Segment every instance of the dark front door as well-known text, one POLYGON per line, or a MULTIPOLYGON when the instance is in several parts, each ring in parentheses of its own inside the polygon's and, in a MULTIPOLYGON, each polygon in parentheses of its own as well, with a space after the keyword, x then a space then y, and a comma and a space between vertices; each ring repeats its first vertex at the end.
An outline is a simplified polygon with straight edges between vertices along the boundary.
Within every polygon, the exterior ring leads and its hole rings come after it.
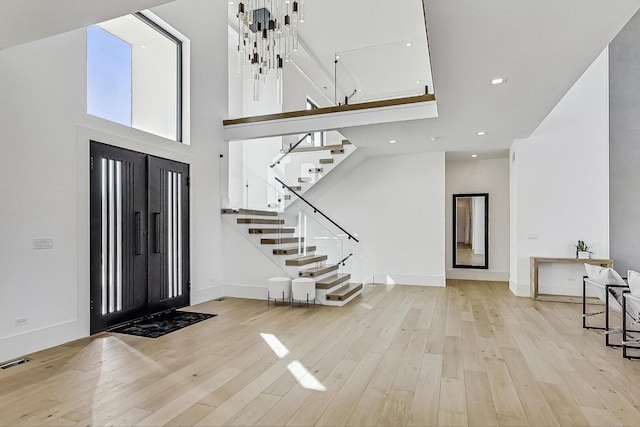
POLYGON ((189 260, 188 165, 98 143, 92 141, 90 149, 90 254, 91 334, 106 329, 111 326, 162 310, 189 305, 189 260))

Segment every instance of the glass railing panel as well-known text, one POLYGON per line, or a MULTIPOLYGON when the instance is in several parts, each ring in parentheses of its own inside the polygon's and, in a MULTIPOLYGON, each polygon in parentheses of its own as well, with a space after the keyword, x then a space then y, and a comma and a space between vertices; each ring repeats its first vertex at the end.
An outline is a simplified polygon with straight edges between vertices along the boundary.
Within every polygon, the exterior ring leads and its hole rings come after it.
POLYGON ((299 270, 323 265, 328 266, 338 265, 340 273, 351 273, 354 278, 362 275, 353 270, 361 256, 356 240, 360 240, 358 236, 343 229, 320 211, 299 199, 293 194, 286 194, 287 190, 280 185, 273 186, 242 164, 229 164, 229 170, 235 170, 242 187, 246 190, 241 197, 230 198, 234 203, 230 208, 237 211, 241 209, 249 210, 272 211, 272 216, 253 215, 249 212, 238 214, 223 214, 224 219, 247 240, 258 249, 289 276, 296 277, 299 270), (287 260, 312 254, 326 255, 328 259, 302 266, 288 265, 287 260), (285 210, 285 196, 290 196, 294 204, 285 210), (294 249, 293 253, 285 253, 276 249, 294 249), (265 239, 271 242, 280 239, 287 239, 278 243, 266 243, 265 239), (263 194, 264 200, 260 202, 255 194, 263 194), (267 220, 268 224, 261 224, 262 220, 267 220), (253 218, 257 223, 249 223, 253 218), (243 223, 237 223, 240 217, 243 223))
POLYGON ((336 88, 344 88, 336 100, 344 105, 346 97, 349 104, 421 95, 428 93, 433 93, 429 59, 426 49, 418 47, 416 42, 406 41, 396 42, 336 53, 337 62, 336 69, 336 88))

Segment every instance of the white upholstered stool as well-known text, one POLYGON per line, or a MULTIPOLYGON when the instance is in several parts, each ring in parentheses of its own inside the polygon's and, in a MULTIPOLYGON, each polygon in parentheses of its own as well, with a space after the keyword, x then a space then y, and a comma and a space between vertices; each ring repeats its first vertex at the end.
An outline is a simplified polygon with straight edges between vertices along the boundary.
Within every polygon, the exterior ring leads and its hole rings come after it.
POLYGON ((315 306, 315 280, 310 278, 299 278, 293 279, 292 284, 292 299, 295 301, 306 302, 308 309, 309 305, 309 301, 313 300, 315 306))
POLYGON ((268 280, 268 293, 267 298, 268 304, 272 298, 276 303, 280 298, 284 306, 285 301, 289 301, 291 293, 291 278, 287 277, 273 277, 268 280))

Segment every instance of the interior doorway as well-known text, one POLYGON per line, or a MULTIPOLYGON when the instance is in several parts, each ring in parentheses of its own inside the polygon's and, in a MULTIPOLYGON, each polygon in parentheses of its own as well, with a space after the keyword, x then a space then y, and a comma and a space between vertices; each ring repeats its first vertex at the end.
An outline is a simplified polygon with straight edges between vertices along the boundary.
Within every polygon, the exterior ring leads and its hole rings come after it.
POLYGON ((188 305, 190 293, 189 266, 189 165, 91 141, 90 150, 90 332, 94 333, 142 316, 188 305))

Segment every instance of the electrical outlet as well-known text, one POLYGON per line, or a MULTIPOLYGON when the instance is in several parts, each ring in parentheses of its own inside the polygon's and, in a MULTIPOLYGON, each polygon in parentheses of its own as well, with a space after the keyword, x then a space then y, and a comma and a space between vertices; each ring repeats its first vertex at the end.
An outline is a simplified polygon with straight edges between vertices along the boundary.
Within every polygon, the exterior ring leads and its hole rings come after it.
POLYGON ((28 322, 28 317, 21 317, 15 319, 15 326, 22 326, 27 324, 28 322))
POLYGON ((33 250, 34 249, 53 249, 54 245, 54 243, 53 238, 33 238, 32 243, 33 250))

